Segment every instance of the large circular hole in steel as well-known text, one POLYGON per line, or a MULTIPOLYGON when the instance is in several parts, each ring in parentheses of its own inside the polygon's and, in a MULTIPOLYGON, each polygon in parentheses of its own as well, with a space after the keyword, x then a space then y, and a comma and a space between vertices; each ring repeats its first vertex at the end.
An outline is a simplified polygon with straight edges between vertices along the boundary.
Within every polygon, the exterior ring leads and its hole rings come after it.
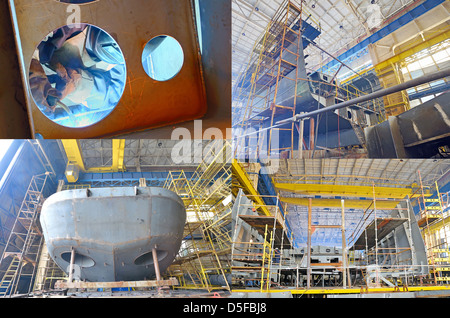
MULTIPOLYGON (((134 260, 135 265, 143 266, 148 265, 153 265, 154 263, 153 258, 153 254, 151 251, 141 255, 137 258, 134 260)), ((163 250, 157 250, 157 256, 158 262, 159 262, 165 258, 168 254, 168 252, 163 250)))
POLYGON ((124 91, 126 80, 126 70, 125 59, 119 46, 112 36, 105 31, 95 26, 87 24, 72 24, 60 28, 52 32, 43 39, 35 51, 30 65, 29 80, 31 94, 37 106, 46 117, 59 125, 71 128, 81 128, 95 124, 107 117, 117 105, 124 91))
POLYGON ((180 71, 184 63, 184 52, 179 42, 171 36, 161 35, 153 38, 146 44, 142 56, 142 62, 144 69, 148 76, 157 81, 167 81, 175 77, 180 71))
MULTIPOLYGON (((91 267, 95 265, 95 263, 93 259, 85 255, 75 252, 74 263, 74 264, 84 268, 91 267)), ((70 263, 71 259, 71 252, 66 252, 61 254, 61 258, 65 261, 69 263, 70 263)))

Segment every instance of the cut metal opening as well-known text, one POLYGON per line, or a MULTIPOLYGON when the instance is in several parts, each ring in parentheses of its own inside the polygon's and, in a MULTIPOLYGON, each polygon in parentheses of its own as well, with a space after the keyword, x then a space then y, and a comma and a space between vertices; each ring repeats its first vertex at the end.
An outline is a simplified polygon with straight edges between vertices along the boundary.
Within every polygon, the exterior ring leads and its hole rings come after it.
MULTIPOLYGON (((149 265, 153 265, 154 263, 153 259, 153 255, 152 251, 140 255, 140 256, 134 261, 135 265, 142 266, 149 265)), ((165 258, 168 254, 168 252, 163 250, 157 250, 157 256, 158 262, 159 262, 165 258)))
POLYGON ((47 35, 39 44, 33 55, 29 72, 29 83, 32 96, 37 106, 46 117, 59 125, 71 128, 81 128, 95 124, 107 117, 113 110, 118 103, 124 91, 126 80, 126 72, 125 59, 117 42, 105 31, 95 26, 87 24, 71 24, 60 28, 47 35))

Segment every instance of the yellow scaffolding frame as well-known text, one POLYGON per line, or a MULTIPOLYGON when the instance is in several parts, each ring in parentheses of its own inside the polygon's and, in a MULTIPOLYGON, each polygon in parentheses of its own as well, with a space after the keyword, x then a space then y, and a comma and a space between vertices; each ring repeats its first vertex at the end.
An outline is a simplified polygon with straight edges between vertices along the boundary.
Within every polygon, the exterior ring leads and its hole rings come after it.
MULTIPOLYGON (((427 253, 428 263, 431 267, 429 279, 433 281, 435 285, 447 283, 448 285, 450 282, 450 277, 448 274, 444 275, 444 272, 450 272, 450 249, 449 251, 450 238, 444 228, 448 225, 449 215, 444 213, 444 207, 442 201, 442 197, 437 182, 435 183, 437 198, 426 198, 423 194, 423 189, 422 191, 422 195, 418 197, 417 202, 420 210, 418 223, 422 230, 422 234, 425 244, 427 253), (441 228, 445 230, 444 238, 441 238, 440 233, 441 228)), ((421 188, 422 190, 423 188, 420 171, 418 171, 421 188)))
POLYGON ((169 172, 164 187, 177 193, 182 199, 188 212, 188 217, 184 232, 185 239, 174 263, 168 270, 170 275, 179 277, 181 283, 179 288, 186 288, 205 289, 209 291, 216 289, 231 289, 228 283, 227 276, 231 271, 229 256, 231 249, 231 239, 229 233, 224 229, 231 224, 231 200, 225 201, 231 194, 231 165, 228 157, 232 148, 228 140, 214 140, 208 144, 203 159, 190 178, 184 170, 169 172), (212 284, 211 279, 212 275, 223 284, 212 284))

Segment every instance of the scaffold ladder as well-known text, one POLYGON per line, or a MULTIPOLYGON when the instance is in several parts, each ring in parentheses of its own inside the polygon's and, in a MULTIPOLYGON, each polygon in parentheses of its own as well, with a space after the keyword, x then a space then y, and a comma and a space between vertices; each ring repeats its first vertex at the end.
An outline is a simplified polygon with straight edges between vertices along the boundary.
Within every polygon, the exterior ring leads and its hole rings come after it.
POLYGON ((0 295, 1 297, 5 297, 8 293, 10 290, 11 286, 13 286, 16 279, 19 268, 21 261, 18 255, 12 255, 12 259, 1 281, 0 286, 0 295))
POLYGON ((0 264, 9 264, 7 270, 2 278, 1 284, 0 297, 4 297, 15 294, 17 291, 22 272, 24 265, 29 264, 33 267, 31 272, 24 275, 31 275, 28 292, 31 290, 33 277, 35 273, 42 243, 42 234, 38 226, 37 220, 43 203, 43 191, 50 173, 33 176, 28 187, 21 205, 16 217, 1 257, 0 264))

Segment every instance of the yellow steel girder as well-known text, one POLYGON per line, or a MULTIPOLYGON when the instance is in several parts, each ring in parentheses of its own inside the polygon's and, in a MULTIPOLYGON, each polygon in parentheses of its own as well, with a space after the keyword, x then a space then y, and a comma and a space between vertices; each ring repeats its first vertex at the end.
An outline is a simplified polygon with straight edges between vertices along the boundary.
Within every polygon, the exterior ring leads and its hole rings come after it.
POLYGON ((71 139, 73 140, 61 140, 62 143, 68 160, 68 164, 73 164, 78 166, 80 170, 85 171, 85 168, 79 140, 71 139))
MULTIPOLYGON (((366 209, 370 207, 373 208, 372 200, 345 199, 344 202, 344 207, 350 209, 366 209)), ((341 208, 341 199, 334 199, 314 198, 312 201, 312 206, 319 207, 332 207, 341 208)), ((382 210, 387 210, 394 209, 400 201, 389 200, 391 201, 384 200, 380 200, 376 202, 376 208, 382 210)), ((296 205, 308 206, 309 198, 289 198, 283 197, 279 199, 285 203, 296 205)))
POLYGON ((412 189, 404 187, 380 187, 364 186, 342 185, 318 184, 305 184, 283 183, 275 183, 275 188, 286 191, 311 195, 331 195, 336 196, 359 197, 368 197, 373 198, 375 195, 375 199, 380 198, 402 199, 412 194, 412 189))
POLYGON ((82 171, 92 173, 98 173, 117 172, 125 170, 124 160, 125 140, 123 139, 112 139, 112 165, 107 167, 95 167, 86 169, 84 164, 83 157, 79 140, 61 140, 67 156, 68 160, 68 165, 71 164, 77 166, 82 171))

